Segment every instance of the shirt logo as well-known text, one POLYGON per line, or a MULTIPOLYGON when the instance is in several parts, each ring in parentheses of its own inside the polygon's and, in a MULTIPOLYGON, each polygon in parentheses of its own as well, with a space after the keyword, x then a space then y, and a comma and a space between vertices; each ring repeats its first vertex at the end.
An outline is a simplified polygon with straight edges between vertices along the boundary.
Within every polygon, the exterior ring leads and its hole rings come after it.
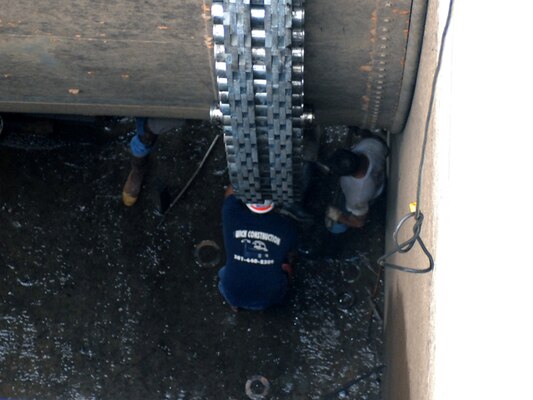
POLYGON ((256 239, 268 242, 273 243, 279 246, 282 240, 276 235, 260 231, 246 230, 236 230, 234 233, 235 238, 240 239, 245 238, 252 239, 256 239))
POLYGON ((274 260, 270 259, 269 245, 273 245, 280 246, 281 240, 278 236, 266 232, 250 230, 237 230, 233 232, 236 239, 240 239, 241 247, 241 254, 234 254, 234 259, 245 263, 263 265, 274 265, 274 260))

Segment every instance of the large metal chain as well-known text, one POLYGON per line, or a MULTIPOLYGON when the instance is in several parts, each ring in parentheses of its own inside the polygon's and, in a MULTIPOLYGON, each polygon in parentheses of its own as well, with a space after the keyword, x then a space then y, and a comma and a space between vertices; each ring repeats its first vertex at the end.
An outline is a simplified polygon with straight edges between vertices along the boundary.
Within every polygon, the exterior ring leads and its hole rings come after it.
POLYGON ((215 63, 219 96, 219 105, 222 116, 227 160, 230 180, 238 197, 243 201, 256 203, 269 199, 288 205, 299 199, 301 193, 298 187, 301 180, 302 158, 303 68, 304 17, 303 0, 214 0, 212 5, 215 63))

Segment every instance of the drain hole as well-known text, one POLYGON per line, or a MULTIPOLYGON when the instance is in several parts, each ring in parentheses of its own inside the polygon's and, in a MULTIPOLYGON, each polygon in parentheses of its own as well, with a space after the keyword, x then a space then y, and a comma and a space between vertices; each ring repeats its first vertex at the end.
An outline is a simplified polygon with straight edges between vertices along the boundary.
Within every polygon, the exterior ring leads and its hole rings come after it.
POLYGON ((210 240, 205 240, 196 245, 195 250, 195 258, 196 262, 200 267, 209 268, 216 267, 220 263, 221 259, 221 250, 219 246, 214 242, 210 240))

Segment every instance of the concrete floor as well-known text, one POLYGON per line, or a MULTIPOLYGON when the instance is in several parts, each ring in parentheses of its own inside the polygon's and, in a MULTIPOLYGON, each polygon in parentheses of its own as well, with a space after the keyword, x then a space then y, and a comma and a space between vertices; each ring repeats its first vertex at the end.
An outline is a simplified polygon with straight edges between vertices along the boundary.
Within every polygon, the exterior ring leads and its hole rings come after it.
MULTIPOLYGON (((382 254, 386 203, 383 197, 372 210, 369 225, 361 231, 354 230, 337 239, 330 236, 323 226, 323 212, 331 187, 319 174, 312 182, 313 194, 308 206, 315 217, 315 224, 301 226, 301 258, 292 292, 285 306, 259 313, 232 313, 217 291, 217 268, 201 268, 194 261, 194 247, 202 240, 212 240, 222 246, 220 211, 224 186, 227 182, 224 150, 221 141, 189 191, 168 216, 161 229, 155 228, 160 221, 158 187, 167 184, 178 190, 193 173, 216 132, 206 123, 190 122, 181 131, 161 138, 140 203, 129 210, 121 204, 120 191, 129 166, 126 148, 132 123, 126 120, 91 127, 39 121, 37 133, 29 126, 20 125, 0 141, 0 397, 27 399, 245 399, 245 383, 254 375, 264 375, 271 383, 270 399, 320 399, 339 390, 345 398, 379 399, 381 372, 345 389, 341 388, 363 373, 382 365, 382 289, 374 299, 379 312, 373 313, 367 300, 379 281, 375 261, 382 254)), ((336 128, 326 132, 323 152, 339 146, 346 129, 336 128)))

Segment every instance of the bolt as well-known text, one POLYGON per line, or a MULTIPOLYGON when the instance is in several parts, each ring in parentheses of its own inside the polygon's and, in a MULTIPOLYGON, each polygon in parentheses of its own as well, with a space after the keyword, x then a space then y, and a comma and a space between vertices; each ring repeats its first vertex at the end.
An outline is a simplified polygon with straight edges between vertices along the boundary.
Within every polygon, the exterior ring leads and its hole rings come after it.
POLYGON ((221 123, 223 118, 223 114, 218 104, 216 103, 211 106, 210 111, 210 120, 212 124, 217 124, 221 123))

